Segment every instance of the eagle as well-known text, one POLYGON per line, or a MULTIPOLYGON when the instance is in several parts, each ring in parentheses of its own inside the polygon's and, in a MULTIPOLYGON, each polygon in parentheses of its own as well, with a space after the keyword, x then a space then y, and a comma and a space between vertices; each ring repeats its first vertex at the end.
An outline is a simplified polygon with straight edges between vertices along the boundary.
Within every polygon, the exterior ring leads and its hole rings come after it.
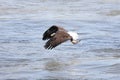
POLYGON ((47 41, 44 46, 46 50, 47 49, 52 49, 61 44, 62 43, 63 43, 69 40, 74 44, 77 44, 80 40, 78 38, 78 34, 76 32, 68 31, 61 27, 54 25, 52 26, 47 30, 43 33, 43 37, 42 40, 47 40, 47 41))

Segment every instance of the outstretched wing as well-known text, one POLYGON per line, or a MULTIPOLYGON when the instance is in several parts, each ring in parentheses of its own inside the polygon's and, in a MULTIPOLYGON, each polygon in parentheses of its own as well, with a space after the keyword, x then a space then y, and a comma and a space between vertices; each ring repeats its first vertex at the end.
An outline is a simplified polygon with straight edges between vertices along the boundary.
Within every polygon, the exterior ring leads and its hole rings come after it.
POLYGON ((44 32, 43 37, 42 39, 45 40, 52 38, 56 33, 58 31, 63 31, 67 32, 64 28, 54 25, 49 28, 49 29, 44 32))
POLYGON ((43 37, 42 39, 45 40, 49 39, 54 36, 51 36, 51 34, 55 34, 58 30, 58 27, 53 25, 54 26, 52 26, 47 30, 44 32, 43 37))
POLYGON ((67 33, 63 31, 58 31, 54 37, 47 41, 44 47, 46 48, 44 49, 52 49, 64 42, 71 39, 71 36, 67 33))

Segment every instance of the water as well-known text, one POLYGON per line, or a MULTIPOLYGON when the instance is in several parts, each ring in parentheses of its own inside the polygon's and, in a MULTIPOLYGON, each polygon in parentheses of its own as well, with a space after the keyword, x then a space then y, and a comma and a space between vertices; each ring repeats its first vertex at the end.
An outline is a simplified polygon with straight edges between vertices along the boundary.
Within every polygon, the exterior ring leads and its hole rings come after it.
POLYGON ((52 79, 56 79, 58 80, 67 79, 94 80, 120 80, 120 0, 0 0, 0 80, 29 80, 52 79), (57 47, 53 50, 45 50, 43 46, 44 46, 45 42, 41 40, 43 34, 45 30, 49 28, 52 24, 56 25, 63 26, 65 29, 78 32, 80 37, 81 41, 78 45, 72 45, 69 41, 57 47))

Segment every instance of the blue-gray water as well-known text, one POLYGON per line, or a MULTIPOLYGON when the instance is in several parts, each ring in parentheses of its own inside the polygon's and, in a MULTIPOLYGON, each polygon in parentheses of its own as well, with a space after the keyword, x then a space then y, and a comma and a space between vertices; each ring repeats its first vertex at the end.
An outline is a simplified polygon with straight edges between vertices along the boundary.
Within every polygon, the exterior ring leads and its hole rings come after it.
POLYGON ((67 79, 94 80, 120 80, 120 0, 0 0, 0 80, 29 80, 52 79, 56 79, 58 80, 67 79), (71 44, 69 41, 57 47, 53 50, 45 50, 44 47, 45 41, 42 41, 42 35, 44 31, 54 24, 56 25, 63 26, 65 29, 78 32, 80 39, 82 39, 80 43, 75 45, 71 44))

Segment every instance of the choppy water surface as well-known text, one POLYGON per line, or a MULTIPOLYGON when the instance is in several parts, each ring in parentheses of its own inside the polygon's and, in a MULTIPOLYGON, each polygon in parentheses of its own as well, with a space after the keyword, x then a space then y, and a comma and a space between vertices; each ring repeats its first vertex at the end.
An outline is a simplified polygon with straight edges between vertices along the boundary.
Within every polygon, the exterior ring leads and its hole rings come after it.
POLYGON ((0 80, 29 80, 52 79, 56 79, 60 80, 65 79, 69 79, 92 80, 120 80, 120 0, 0 0, 0 80), (45 42, 41 40, 43 32, 47 29, 53 24, 61 26, 68 30, 75 31, 79 33, 80 39, 82 39, 80 43, 76 45, 72 45, 69 41, 57 47, 53 50, 45 50, 43 46, 44 46, 45 42))

